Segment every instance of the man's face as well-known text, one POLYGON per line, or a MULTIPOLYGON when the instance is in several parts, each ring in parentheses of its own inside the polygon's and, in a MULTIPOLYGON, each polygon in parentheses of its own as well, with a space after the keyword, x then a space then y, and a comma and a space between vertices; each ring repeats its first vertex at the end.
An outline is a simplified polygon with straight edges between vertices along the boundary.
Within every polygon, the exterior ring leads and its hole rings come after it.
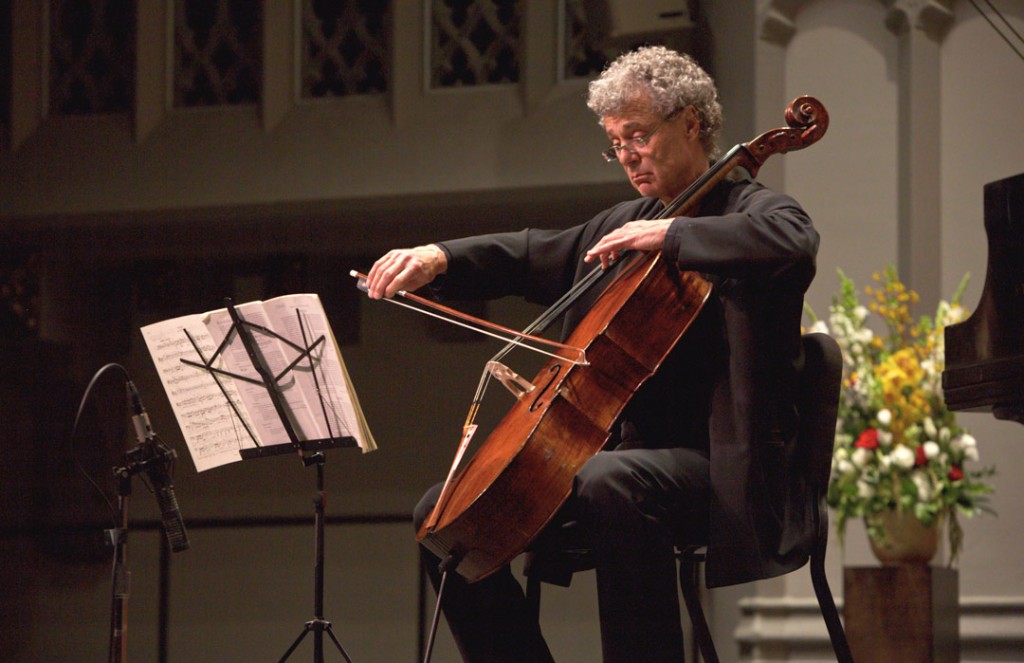
POLYGON ((602 122, 612 146, 618 146, 617 158, 635 189, 643 196, 656 197, 667 203, 681 192, 708 168, 707 156, 699 140, 699 125, 696 112, 692 107, 686 107, 664 118, 650 109, 648 104, 638 103, 615 115, 602 116, 602 122))

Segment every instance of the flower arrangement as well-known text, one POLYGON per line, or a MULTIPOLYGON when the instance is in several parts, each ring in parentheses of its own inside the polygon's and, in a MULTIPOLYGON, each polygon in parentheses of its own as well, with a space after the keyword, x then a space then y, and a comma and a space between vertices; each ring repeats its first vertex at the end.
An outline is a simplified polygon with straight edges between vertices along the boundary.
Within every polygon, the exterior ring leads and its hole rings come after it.
POLYGON ((994 473, 993 469, 970 470, 966 465, 980 460, 976 440, 958 424, 954 413, 945 408, 941 388, 941 375, 944 362, 944 326, 964 320, 967 314, 959 302, 968 280, 966 275, 950 302, 940 301, 934 317, 923 316, 915 322, 910 311, 919 296, 899 281, 894 268, 872 275, 875 285, 864 288, 871 300, 867 307, 860 304, 854 283, 840 270, 841 289, 830 307, 828 322, 817 319, 808 307, 813 331, 829 333, 837 340, 845 356, 832 473, 826 501, 837 511, 837 530, 841 539, 850 518, 864 518, 870 538, 878 545, 886 545, 880 518, 889 512, 910 513, 927 528, 946 518, 952 564, 961 550, 963 535, 957 519, 958 514, 970 517, 986 509, 986 496, 993 488, 983 480, 994 473), (885 333, 877 334, 869 327, 872 312, 884 323, 885 333))

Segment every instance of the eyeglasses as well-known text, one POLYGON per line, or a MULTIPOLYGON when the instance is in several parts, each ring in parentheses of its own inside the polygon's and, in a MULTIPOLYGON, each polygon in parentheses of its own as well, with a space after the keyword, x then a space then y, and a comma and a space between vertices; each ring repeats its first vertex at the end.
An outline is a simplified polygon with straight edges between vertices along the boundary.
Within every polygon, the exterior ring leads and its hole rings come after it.
POLYGON ((605 149, 601 153, 606 162, 612 163, 618 161, 620 151, 625 150, 634 154, 641 148, 645 147, 649 142, 652 137, 663 125, 677 115, 681 109, 678 109, 667 116, 653 129, 645 135, 627 140, 618 145, 613 145, 605 149))

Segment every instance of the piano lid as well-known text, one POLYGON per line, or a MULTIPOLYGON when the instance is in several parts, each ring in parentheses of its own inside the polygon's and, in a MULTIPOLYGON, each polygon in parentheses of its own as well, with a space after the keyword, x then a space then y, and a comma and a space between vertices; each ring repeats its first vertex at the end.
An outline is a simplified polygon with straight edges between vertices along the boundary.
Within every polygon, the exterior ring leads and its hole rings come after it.
POLYGON ((951 410, 990 411, 998 418, 1024 422, 1024 173, 984 185, 984 223, 988 241, 988 262, 984 286, 977 308, 968 319, 945 328, 945 368, 942 379, 945 402, 951 410))

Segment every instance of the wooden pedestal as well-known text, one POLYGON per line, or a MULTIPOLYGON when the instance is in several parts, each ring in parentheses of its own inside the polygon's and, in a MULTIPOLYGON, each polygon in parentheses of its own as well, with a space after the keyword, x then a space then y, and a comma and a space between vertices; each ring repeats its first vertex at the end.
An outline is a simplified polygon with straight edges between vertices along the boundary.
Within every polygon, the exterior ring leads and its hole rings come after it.
POLYGON ((959 629, 958 576, 956 570, 924 565, 897 565, 878 567, 848 567, 844 569, 844 608, 845 628, 854 659, 859 663, 885 663, 900 662, 943 663, 959 661, 959 629))

